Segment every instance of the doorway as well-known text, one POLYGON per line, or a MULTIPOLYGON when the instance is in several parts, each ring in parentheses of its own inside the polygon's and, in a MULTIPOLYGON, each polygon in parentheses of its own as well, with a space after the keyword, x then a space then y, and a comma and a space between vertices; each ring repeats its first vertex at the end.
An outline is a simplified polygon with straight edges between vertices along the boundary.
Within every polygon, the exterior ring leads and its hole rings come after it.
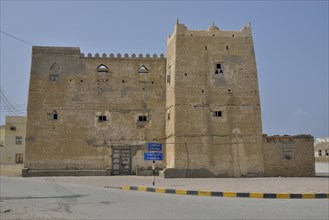
POLYGON ((130 175, 131 173, 131 150, 129 149, 113 149, 112 160, 112 175, 130 175))

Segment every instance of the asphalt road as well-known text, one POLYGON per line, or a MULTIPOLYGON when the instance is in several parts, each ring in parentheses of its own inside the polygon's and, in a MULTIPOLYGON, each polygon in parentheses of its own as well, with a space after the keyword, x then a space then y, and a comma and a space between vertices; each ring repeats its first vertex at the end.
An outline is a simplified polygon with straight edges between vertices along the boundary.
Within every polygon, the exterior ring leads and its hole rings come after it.
POLYGON ((237 198, 223 198, 191 196, 176 195, 109 189, 92 186, 56 182, 53 178, 47 178, 43 180, 30 178, 7 177, 1 176, 1 197, 0 208, 1 214, 0 219, 329 219, 329 199, 259 199, 237 198))

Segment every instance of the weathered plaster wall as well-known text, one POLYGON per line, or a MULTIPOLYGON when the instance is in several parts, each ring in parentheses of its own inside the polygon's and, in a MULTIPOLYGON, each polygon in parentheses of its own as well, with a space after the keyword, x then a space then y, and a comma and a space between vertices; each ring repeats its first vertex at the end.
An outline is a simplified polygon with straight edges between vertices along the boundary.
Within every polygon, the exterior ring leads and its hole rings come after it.
POLYGON ((23 162, 24 160, 25 141, 26 133, 26 117, 24 116, 6 116, 6 123, 3 129, 1 129, 1 135, 4 135, 4 139, 3 146, 0 146, 1 164, 16 164, 16 154, 23 154, 23 162), (16 143, 16 137, 21 137, 22 142, 21 143, 21 144, 16 143))
POLYGON ((313 136, 309 135, 298 135, 296 136, 264 136, 263 140, 264 152, 264 156, 265 176, 315 176, 314 144, 313 146, 314 140, 313 136), (293 155, 292 157, 286 157, 284 153, 284 145, 287 144, 292 147, 293 155))
MULTIPOLYGON (((174 153, 174 157, 167 159, 168 168, 176 168, 178 177, 187 170, 193 176, 254 176, 263 174, 262 131, 261 124, 260 103, 256 65, 250 26, 244 27, 239 31, 222 31, 213 25, 206 31, 198 31, 188 30, 183 24, 177 24, 173 35, 168 39, 167 50, 168 65, 171 65, 171 77, 175 83, 167 83, 167 90, 174 90, 172 101, 168 99, 169 94, 167 94, 167 108, 170 101, 175 120, 172 125, 173 129, 169 130, 167 124, 167 138, 174 142, 174 147, 167 145, 174 153), (223 74, 215 74, 217 62, 222 65, 223 74), (214 117, 214 111, 221 111, 222 117, 214 117)), ((167 173, 171 172, 174 177, 176 171, 168 169, 167 173)))
MULTIPOLYGON (((80 52, 79 48, 33 47, 29 96, 27 134, 26 159, 25 167, 29 169, 101 169, 112 168, 112 149, 132 149, 132 172, 138 167, 150 167, 151 163, 143 161, 143 154, 146 150, 145 143, 149 141, 163 142, 165 137, 165 61, 164 57, 127 57, 115 56, 107 57, 98 55, 85 57, 80 52), (138 115, 146 115, 150 121, 143 123, 137 123, 138 115), (107 72, 98 72, 98 67, 102 64, 108 67, 107 72), (148 73, 138 73, 138 69, 143 65, 148 69, 148 73), (50 75, 58 75, 58 81, 50 81, 50 75), (99 116, 107 116, 107 121, 99 122, 99 116), (55 111, 59 119, 53 120, 52 115, 55 111)), ((164 164, 160 161, 157 166, 163 168, 164 164)))

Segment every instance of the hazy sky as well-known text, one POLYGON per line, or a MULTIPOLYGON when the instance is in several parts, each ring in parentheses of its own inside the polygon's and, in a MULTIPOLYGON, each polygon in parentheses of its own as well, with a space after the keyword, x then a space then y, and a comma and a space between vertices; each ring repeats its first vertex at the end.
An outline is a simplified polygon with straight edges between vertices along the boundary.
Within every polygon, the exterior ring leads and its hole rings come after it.
MULTIPOLYGON (((46 46, 70 46, 79 47, 83 53, 115 53, 158 54, 166 52, 166 41, 168 34, 173 32, 177 17, 189 29, 198 30, 206 30, 213 21, 218 28, 224 30, 238 30, 251 21, 256 55, 261 100, 263 132, 270 135, 281 134, 311 134, 317 137, 329 136, 328 123, 328 1, 186 1, 68 1, 1 1, 1 31, 22 39, 35 45, 46 46)), ((7 93, 19 110, 26 109, 31 59, 31 45, 13 38, 1 32, 1 89, 7 93)), ((1 104, 1 124, 5 123, 4 119, 5 111, 1 104)))

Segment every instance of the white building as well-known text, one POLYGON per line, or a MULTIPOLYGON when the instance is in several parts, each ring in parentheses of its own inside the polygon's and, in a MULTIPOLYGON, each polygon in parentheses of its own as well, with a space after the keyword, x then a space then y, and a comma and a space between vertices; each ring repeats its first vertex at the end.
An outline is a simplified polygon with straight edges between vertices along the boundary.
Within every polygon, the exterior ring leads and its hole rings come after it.
POLYGON ((26 133, 26 116, 6 116, 6 122, 5 126, 1 126, 0 155, 0 164, 18 164, 24 162, 25 141, 26 133))

